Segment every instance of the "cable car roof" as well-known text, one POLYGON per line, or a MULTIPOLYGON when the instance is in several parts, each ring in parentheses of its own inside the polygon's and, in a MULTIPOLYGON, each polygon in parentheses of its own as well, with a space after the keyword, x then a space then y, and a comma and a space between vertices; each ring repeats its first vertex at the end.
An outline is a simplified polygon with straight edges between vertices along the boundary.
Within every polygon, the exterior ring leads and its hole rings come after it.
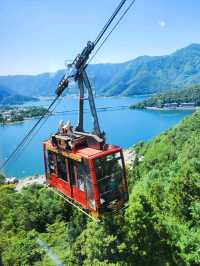
POLYGON ((65 151, 58 150, 57 148, 53 146, 51 142, 49 140, 43 143, 46 145, 47 149, 56 153, 60 153, 69 158, 79 161, 83 158, 93 159, 97 157, 100 157, 108 155, 112 153, 118 152, 122 149, 120 147, 112 145, 108 145, 108 149, 104 151, 105 150, 99 150, 89 147, 81 148, 74 152, 70 151, 69 152, 65 151))
POLYGON ((84 148, 78 150, 77 154, 79 154, 83 156, 84 157, 90 158, 92 159, 94 158, 103 156, 108 155, 115 152, 118 152, 122 149, 117 146, 109 145, 108 149, 104 151, 103 150, 99 150, 88 147, 84 148))

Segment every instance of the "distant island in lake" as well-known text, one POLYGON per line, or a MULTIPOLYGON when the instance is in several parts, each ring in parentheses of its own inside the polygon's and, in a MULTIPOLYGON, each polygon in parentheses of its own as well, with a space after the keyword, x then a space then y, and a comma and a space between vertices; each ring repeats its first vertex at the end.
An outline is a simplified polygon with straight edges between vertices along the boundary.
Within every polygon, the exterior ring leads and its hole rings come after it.
POLYGON ((0 107, 0 124, 4 125, 18 122, 22 122, 27 119, 36 118, 34 117, 39 117, 46 114, 47 110, 46 108, 42 107, 15 107, 7 106, 5 107, 0 107))

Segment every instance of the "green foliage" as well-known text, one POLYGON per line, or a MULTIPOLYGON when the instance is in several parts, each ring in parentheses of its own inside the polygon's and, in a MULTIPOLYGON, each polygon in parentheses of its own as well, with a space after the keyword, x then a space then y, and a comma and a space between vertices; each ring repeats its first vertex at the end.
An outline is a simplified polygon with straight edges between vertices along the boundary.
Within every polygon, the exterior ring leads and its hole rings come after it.
POLYGON ((142 142, 133 147, 137 154, 136 159, 132 167, 128 170, 130 195, 128 207, 115 215, 108 215, 99 223, 93 222, 80 212, 66 204, 59 198, 45 188, 38 186, 29 187, 17 193, 10 187, 1 186, 0 193, 0 257, 3 265, 28 265, 45 266, 55 265, 47 253, 38 245, 36 238, 40 239, 50 248, 52 253, 65 265, 85 265, 136 266, 146 266, 200 265, 200 259, 200 137, 200 109, 190 117, 184 119, 182 123, 158 136, 146 144, 142 142))
POLYGON ((38 246, 35 240, 35 238, 32 232, 27 233, 25 232, 21 232, 18 234, 14 235, 8 239, 4 239, 5 242, 3 242, 4 246, 7 241, 7 248, 4 249, 2 253, 2 257, 3 265, 7 266, 12 265, 20 266, 31 265, 29 266, 34 265, 34 263, 42 259, 43 252, 38 246))
POLYGON ((107 95, 115 95, 122 94, 127 96, 145 94, 149 94, 156 93, 161 91, 165 91, 170 88, 179 89, 196 84, 200 84, 200 74, 199 70, 200 62, 200 44, 192 44, 171 54, 167 56, 143 56, 139 57, 134 60, 129 61, 121 65, 121 69, 116 72, 107 84, 107 85, 102 92, 107 95))
POLYGON ((2 184, 4 182, 5 178, 5 177, 0 171, 0 184, 2 184))
MULTIPOLYGON (((17 122, 25 120, 23 119, 25 118, 21 115, 13 115, 10 121, 11 122, 17 122)), ((5 123, 5 122, 4 121, 4 123, 5 123)))
POLYGON ((198 265, 200 262, 199 249, 200 245, 199 232, 199 228, 200 214, 199 210, 200 196, 200 149, 200 111, 196 111, 191 117, 187 118, 179 125, 162 134, 143 146, 137 147, 138 156, 144 156, 144 160, 133 166, 132 177, 131 183, 135 184, 132 188, 130 203, 126 216, 133 233, 130 234, 131 241, 139 253, 142 249, 145 254, 142 259, 142 265, 198 265), (139 245, 134 243, 139 241, 139 245))
POLYGON ((64 203, 58 198, 44 188, 37 186, 33 186, 25 189, 20 193, 13 192, 13 189, 8 188, 0 191, 0 235, 1 233, 0 247, 2 254, 4 265, 31 265, 41 257, 42 252, 38 250, 38 246, 34 239, 35 234, 31 233, 32 230, 37 230, 37 232, 45 232, 48 225, 54 223, 57 219, 61 219, 66 216, 65 213, 64 203))
POLYGON ((167 91, 167 92, 157 94, 137 104, 132 105, 130 108, 134 109, 136 108, 143 109, 146 107, 154 107, 163 108, 164 104, 171 103, 176 103, 179 105, 183 103, 194 103, 195 106, 200 106, 200 85, 194 85, 194 86, 186 88, 186 89, 180 91, 178 90, 167 91))
POLYGON ((36 117, 44 115, 47 113, 47 109, 43 107, 34 107, 36 106, 28 107, 22 107, 24 108, 16 107, 11 107, 5 106, 7 107, 1 107, 0 122, 0 124, 12 123, 13 122, 24 121, 24 119, 36 117))

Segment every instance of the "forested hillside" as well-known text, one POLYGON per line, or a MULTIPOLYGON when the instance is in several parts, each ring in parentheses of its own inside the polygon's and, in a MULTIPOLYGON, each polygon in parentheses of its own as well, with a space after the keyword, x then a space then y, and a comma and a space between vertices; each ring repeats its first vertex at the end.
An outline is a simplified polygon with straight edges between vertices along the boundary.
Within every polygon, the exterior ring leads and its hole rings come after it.
POLYGON ((10 187, 0 186, 0 252, 2 265, 53 265, 50 258, 42 250, 37 243, 38 238, 49 245, 54 253, 64 265, 126 265, 147 266, 200 265, 200 259, 200 134, 200 111, 196 111, 193 115, 185 119, 182 123, 158 136, 146 144, 140 143, 134 147, 137 153, 134 165, 128 170, 130 199, 127 209, 116 215, 105 218, 101 223, 95 223, 70 207, 45 188, 35 186, 25 189, 20 193, 16 193, 10 187))
MULTIPOLYGON (((96 92, 101 95, 105 95, 109 96, 114 95, 124 95, 128 96, 140 94, 149 94, 170 89, 178 89, 195 84, 200 84, 200 44, 192 44, 169 55, 165 56, 142 56, 124 63, 116 64, 91 64, 88 68, 88 73, 91 79, 96 78, 94 83, 96 92)), ((36 75, 0 76, 0 84, 18 92, 20 94, 31 96, 39 96, 54 95, 56 86, 63 75, 65 71, 64 70, 60 70, 54 73, 47 73, 36 75)))
MULTIPOLYGON (((0 76, 0 85, 6 86, 16 91, 21 94, 31 96, 49 96, 55 94, 56 87, 63 76, 67 71, 63 69, 55 72, 56 73, 45 73, 37 75, 26 75, 4 76, 0 76), (28 91, 27 89, 28 86, 28 91)), ((107 84, 114 78, 121 69, 123 64, 97 64, 95 65, 89 65, 88 69, 88 73, 91 80, 93 87, 95 84, 95 89, 99 92, 107 84)), ((78 91, 73 89, 68 90, 68 93, 73 93, 78 91)))
POLYGON ((194 85, 192 86, 184 89, 180 91, 178 90, 174 90, 156 94, 149 98, 143 101, 138 103, 131 106, 131 108, 140 108, 142 109, 146 107, 156 107, 163 108, 165 104, 172 103, 176 103, 179 105, 185 103, 194 103, 195 106, 200 106, 200 85, 194 85))

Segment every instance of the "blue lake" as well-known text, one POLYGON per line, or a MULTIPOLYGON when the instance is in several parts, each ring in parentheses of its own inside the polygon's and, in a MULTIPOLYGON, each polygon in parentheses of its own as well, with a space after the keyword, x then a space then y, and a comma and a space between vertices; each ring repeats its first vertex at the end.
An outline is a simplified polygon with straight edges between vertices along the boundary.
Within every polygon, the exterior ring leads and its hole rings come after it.
MULTIPOLYGON (((106 132, 107 140, 108 143, 119 145, 126 148, 142 140, 146 141, 163 131, 171 127, 176 124, 187 115, 191 114, 191 111, 162 111, 140 110, 131 110, 127 108, 120 108, 120 106, 128 106, 131 104, 142 100, 142 98, 113 97, 107 98, 96 98, 96 104, 97 108, 106 107, 114 107, 113 109, 103 110, 98 110, 98 113, 101 129, 106 132)), ((30 143, 17 158, 14 159, 5 169, 5 174, 9 176, 23 177, 26 176, 43 173, 42 144, 41 146, 42 141, 46 139, 57 130, 58 124, 61 119, 66 121, 69 120, 73 123, 76 123, 77 117, 77 99, 73 96, 67 96, 61 100, 55 111, 69 111, 68 113, 60 114, 50 117, 30 143)), ((5 160, 22 139, 27 131, 33 126, 36 121, 35 119, 33 120, 28 120, 22 123, 3 126, 0 126, 0 165, 5 160)), ((86 126, 85 130, 90 130, 92 122, 88 110, 87 112, 88 107, 86 104, 85 121, 86 126)), ((45 99, 31 105, 37 105, 48 106, 49 102, 45 99)))

